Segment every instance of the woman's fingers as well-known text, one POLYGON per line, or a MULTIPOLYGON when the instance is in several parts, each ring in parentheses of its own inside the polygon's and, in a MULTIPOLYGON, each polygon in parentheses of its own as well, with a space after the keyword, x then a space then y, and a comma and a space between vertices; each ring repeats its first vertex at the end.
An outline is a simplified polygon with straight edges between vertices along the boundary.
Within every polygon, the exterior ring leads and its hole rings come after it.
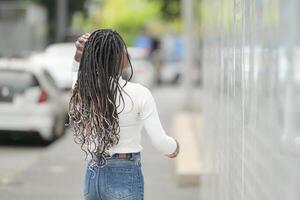
POLYGON ((83 38, 88 39, 90 37, 90 33, 84 33, 86 34, 82 35, 83 38))
POLYGON ((79 38, 80 39, 86 42, 90 36, 90 34, 88 33, 86 33, 79 38))
POLYGON ((83 50, 86 42, 87 42, 89 37, 90 37, 90 33, 86 33, 84 34, 77 39, 75 43, 76 48, 75 59, 78 62, 80 62, 82 55, 83 50))
POLYGON ((87 42, 88 38, 82 37, 81 37, 77 39, 79 40, 78 41, 83 44, 85 44, 87 42))
POLYGON ((167 154, 166 156, 170 158, 174 158, 178 156, 177 155, 176 153, 171 153, 173 154, 167 154))
POLYGON ((79 38, 75 43, 75 44, 77 51, 83 51, 84 45, 83 43, 79 41, 79 38))
POLYGON ((85 34, 80 37, 79 37, 75 43, 76 48, 79 50, 83 51, 85 44, 87 41, 90 35, 91 34, 87 33, 85 34))

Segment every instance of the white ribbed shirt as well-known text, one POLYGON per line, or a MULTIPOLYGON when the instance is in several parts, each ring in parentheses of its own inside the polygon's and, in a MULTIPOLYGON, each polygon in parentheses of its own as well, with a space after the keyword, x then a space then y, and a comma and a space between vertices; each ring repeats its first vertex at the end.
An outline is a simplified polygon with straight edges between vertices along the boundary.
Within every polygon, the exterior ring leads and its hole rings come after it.
MULTIPOLYGON (((129 82, 125 85, 126 81, 120 78, 119 82, 127 94, 123 93, 122 95, 124 99, 125 105, 118 106, 119 112, 124 106, 124 110, 119 114, 120 138, 119 143, 111 148, 108 153, 112 155, 116 153, 129 153, 140 152, 143 148, 141 145, 141 136, 142 128, 144 127, 151 140, 153 145, 163 154, 170 154, 175 152, 177 145, 175 140, 171 137, 166 134, 161 124, 157 110, 155 101, 150 91, 145 87, 140 84, 136 83, 129 82)), ((74 61, 73 68, 73 87, 77 79, 77 73, 79 65, 78 63, 74 61)))

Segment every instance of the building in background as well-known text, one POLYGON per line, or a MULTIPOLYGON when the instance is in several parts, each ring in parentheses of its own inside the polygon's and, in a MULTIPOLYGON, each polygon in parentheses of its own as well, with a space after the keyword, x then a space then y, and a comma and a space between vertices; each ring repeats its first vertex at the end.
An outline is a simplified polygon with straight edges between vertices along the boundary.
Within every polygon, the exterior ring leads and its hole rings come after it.
POLYGON ((203 46, 202 66, 204 67, 204 95, 203 104, 205 120, 202 151, 203 159, 203 172, 201 189, 204 200, 300 200, 300 194, 300 142, 300 53, 299 49, 300 35, 299 23, 300 19, 300 2, 296 0, 203 0, 197 2, 201 18, 203 46))
POLYGON ((42 7, 38 6, 34 4, 23 4, 19 2, 11 1, 0 1, 0 38, 1 36, 0 55, 2 57, 10 57, 23 56, 28 54, 33 51, 37 51, 42 50, 46 46, 47 40, 47 14, 46 10, 42 7))

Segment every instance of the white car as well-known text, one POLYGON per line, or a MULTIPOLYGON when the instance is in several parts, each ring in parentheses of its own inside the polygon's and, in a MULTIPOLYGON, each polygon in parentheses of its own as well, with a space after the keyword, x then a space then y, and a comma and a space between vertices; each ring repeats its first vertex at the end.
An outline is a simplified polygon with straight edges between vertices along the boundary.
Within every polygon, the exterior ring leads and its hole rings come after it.
POLYGON ((33 67, 31 63, 23 60, 0 60, 0 131, 7 133, 38 133, 42 139, 46 141, 51 141, 64 134, 65 126, 65 120, 66 112, 63 100, 61 98, 61 92, 57 87, 55 82, 48 71, 39 67, 33 67))
MULTIPOLYGON (((154 85, 155 79, 155 69, 151 62, 147 60, 148 51, 142 48, 130 47, 128 47, 128 51, 133 69, 133 75, 131 81, 134 82, 139 83, 149 88, 150 88, 154 85)), ((125 79, 128 79, 130 75, 130 69, 129 67, 125 69, 123 74, 125 79)))
POLYGON ((57 43, 48 46, 43 53, 34 55, 31 57, 31 61, 37 65, 41 66, 47 69, 53 77, 55 80, 59 88, 63 90, 70 90, 72 86, 72 63, 74 59, 75 50, 76 50, 74 43, 57 43))

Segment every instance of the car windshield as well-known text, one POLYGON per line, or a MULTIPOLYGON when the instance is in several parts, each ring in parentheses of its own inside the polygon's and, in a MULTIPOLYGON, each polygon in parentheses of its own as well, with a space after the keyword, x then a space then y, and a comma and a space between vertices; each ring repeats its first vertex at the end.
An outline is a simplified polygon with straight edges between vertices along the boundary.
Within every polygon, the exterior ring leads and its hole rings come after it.
POLYGON ((5 86, 9 87, 15 91, 13 92, 22 93, 28 88, 34 86, 38 86, 38 83, 33 74, 29 72, 24 71, 10 70, 0 70, 0 86, 5 86))

